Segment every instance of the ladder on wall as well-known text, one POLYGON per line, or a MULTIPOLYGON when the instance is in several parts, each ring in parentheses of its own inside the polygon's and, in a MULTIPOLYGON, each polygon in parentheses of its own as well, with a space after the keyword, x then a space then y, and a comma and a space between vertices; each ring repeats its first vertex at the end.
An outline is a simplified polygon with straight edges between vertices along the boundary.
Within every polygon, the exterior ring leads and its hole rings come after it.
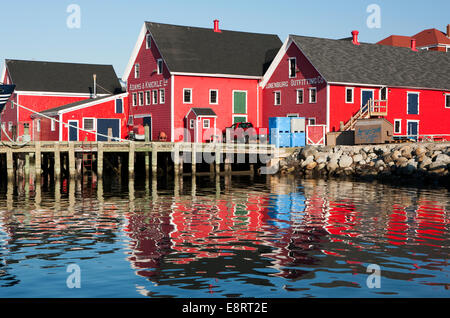
POLYGON ((388 106, 386 101, 376 100, 370 99, 364 107, 361 107, 359 111, 351 117, 351 119, 347 123, 346 122, 341 130, 345 131, 354 130, 356 122, 361 119, 366 119, 376 117, 383 117, 387 116, 388 106))
POLYGON ((83 141, 82 144, 82 164, 83 176, 85 172, 89 172, 92 173, 93 171, 93 160, 94 162, 93 153, 93 149, 92 142, 83 141))

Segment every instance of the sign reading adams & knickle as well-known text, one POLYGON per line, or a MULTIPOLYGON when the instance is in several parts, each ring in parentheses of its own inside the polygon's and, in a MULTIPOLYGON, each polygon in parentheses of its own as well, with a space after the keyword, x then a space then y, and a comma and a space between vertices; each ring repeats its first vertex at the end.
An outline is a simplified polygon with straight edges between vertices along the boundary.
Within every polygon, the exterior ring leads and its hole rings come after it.
POLYGON ((166 87, 168 84, 168 80, 166 79, 162 80, 153 81, 149 82, 149 81, 137 84, 130 84, 129 87, 129 91, 142 90, 156 88, 166 87))
POLYGON ((293 79, 289 81, 276 82, 272 83, 268 83, 266 86, 267 89, 275 88, 292 87, 296 87, 310 85, 317 85, 322 84, 325 82, 323 78, 324 77, 319 76, 318 77, 307 79, 293 79))

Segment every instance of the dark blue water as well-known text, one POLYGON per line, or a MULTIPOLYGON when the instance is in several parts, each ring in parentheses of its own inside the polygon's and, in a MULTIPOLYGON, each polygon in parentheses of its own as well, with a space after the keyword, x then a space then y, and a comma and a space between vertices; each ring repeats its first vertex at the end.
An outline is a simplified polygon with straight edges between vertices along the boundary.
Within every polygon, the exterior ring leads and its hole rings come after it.
POLYGON ((450 297, 449 228, 450 193, 445 189, 422 189, 353 182, 285 179, 255 180, 245 177, 216 180, 197 178, 194 184, 189 176, 183 183, 154 185, 139 181, 123 184, 117 180, 96 185, 65 182, 48 188, 39 186, 30 190, 11 185, 0 194, 0 297, 317 297, 450 297), (371 263, 379 267, 380 277, 366 270, 371 263), (66 272, 71 263, 79 267, 79 272, 66 272), (69 288, 73 276, 81 288, 69 288))

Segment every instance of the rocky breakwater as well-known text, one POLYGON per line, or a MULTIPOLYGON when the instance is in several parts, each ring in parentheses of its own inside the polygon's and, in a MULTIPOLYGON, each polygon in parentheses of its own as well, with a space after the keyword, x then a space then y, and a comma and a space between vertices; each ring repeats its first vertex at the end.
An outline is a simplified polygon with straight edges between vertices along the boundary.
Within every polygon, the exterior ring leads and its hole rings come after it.
POLYGON ((450 174, 450 143, 421 143, 417 144, 393 144, 369 146, 309 146, 298 149, 279 163, 279 172, 283 174, 294 173, 307 177, 333 177, 352 178, 373 179, 422 180, 443 181, 449 185, 450 174))

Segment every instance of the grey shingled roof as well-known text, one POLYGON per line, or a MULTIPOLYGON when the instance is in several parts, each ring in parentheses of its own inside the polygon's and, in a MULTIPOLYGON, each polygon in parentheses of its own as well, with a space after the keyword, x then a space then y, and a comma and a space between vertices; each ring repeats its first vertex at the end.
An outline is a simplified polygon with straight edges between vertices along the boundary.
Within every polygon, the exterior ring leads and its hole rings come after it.
POLYGON ((47 62, 6 59, 5 63, 12 81, 16 86, 16 90, 23 91, 63 92, 68 93, 93 93, 93 74, 97 74, 97 94, 111 94, 120 93, 122 89, 119 81, 112 65, 83 64, 73 63, 47 62))
POLYGON ((353 44, 351 40, 337 40, 290 35, 292 39, 324 78, 328 82, 354 83, 384 85, 396 87, 427 88, 450 90, 450 54, 443 52, 422 51, 415 52, 408 48, 362 43, 358 46, 353 44))
POLYGON ((223 30, 219 33, 213 32, 213 28, 204 28, 180 26, 150 22, 146 22, 146 26, 153 38, 170 71, 177 72, 221 74, 255 76, 262 76, 274 58, 282 44, 277 35, 229 31, 223 30))
POLYGON ((192 108, 191 110, 193 111, 196 116, 216 116, 216 114, 213 109, 209 108, 192 108))

